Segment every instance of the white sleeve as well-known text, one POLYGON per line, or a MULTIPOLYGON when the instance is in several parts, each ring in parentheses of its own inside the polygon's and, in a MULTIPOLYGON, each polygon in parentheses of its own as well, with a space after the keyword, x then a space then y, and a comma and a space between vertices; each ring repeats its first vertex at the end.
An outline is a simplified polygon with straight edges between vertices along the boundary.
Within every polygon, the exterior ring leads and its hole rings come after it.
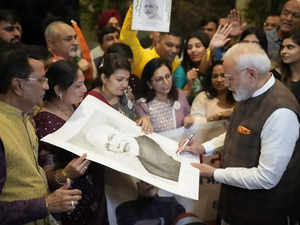
POLYGON ((261 153, 259 159, 258 167, 248 168, 234 168, 216 169, 214 173, 214 178, 217 182, 247 189, 270 189, 278 184, 284 172, 285 171, 293 153, 296 142, 299 136, 299 122, 296 113, 286 108, 281 108, 274 111, 264 124, 261 135, 261 153))
POLYGON ((226 137, 226 132, 218 136, 202 144, 202 146, 203 146, 205 150, 205 154, 208 155, 212 155, 216 149, 223 146, 224 145, 225 135, 226 137))

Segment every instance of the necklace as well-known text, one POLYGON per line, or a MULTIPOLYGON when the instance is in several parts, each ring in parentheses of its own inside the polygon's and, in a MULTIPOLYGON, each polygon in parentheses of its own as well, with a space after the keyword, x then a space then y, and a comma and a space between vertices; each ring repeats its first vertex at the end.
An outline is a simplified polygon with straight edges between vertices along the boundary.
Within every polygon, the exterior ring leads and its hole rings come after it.
POLYGON ((49 109, 53 112, 53 113, 66 120, 69 119, 74 111, 74 110, 73 106, 69 107, 71 106, 66 106, 61 103, 63 102, 57 102, 59 103, 55 103, 49 104, 45 107, 49 109))
POLYGON ((71 116, 74 111, 73 109, 71 110, 63 110, 61 107, 57 106, 57 110, 66 118, 70 118, 71 116))

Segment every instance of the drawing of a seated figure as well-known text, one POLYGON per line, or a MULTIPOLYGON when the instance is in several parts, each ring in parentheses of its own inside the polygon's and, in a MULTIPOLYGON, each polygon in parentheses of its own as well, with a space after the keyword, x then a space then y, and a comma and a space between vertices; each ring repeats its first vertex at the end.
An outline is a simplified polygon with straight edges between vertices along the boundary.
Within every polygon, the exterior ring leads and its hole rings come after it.
POLYGON ((134 157, 137 157, 143 166, 149 173, 168 179, 175 181, 178 181, 180 166, 180 162, 174 160, 171 156, 164 152, 160 146, 152 139, 145 135, 134 137, 122 133, 114 127, 103 125, 104 126, 94 127, 89 129, 86 134, 86 138, 88 142, 96 147, 104 146, 105 150, 113 152, 122 154, 124 153, 129 154, 134 157))

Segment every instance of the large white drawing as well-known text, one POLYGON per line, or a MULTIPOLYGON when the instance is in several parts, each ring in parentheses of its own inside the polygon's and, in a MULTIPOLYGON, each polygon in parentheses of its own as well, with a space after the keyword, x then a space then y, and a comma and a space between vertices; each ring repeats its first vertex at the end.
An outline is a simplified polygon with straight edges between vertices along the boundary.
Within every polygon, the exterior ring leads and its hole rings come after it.
POLYGON ((88 159, 104 165, 113 169, 137 178, 164 190, 193 199, 198 199, 199 181, 199 171, 189 165, 192 162, 199 161, 199 159, 190 155, 184 155, 180 156, 176 155, 177 142, 158 134, 145 135, 135 123, 123 115, 106 104, 91 96, 87 96, 72 116, 61 129, 43 138, 42 140, 60 147, 79 155, 87 153, 88 159))

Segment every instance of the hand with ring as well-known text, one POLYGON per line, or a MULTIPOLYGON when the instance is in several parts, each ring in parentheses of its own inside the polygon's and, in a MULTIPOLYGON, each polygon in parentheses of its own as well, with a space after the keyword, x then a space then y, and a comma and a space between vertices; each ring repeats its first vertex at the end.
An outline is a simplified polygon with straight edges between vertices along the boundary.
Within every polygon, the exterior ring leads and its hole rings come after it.
POLYGON ((82 193, 81 192, 81 191, 77 189, 73 189, 69 190, 71 183, 70 179, 67 179, 67 180, 66 184, 49 195, 45 198, 46 205, 50 213, 55 213, 71 211, 75 209, 78 202, 81 198, 82 193))
POLYGON ((76 207, 75 202, 73 201, 71 201, 71 205, 74 210, 76 207))

